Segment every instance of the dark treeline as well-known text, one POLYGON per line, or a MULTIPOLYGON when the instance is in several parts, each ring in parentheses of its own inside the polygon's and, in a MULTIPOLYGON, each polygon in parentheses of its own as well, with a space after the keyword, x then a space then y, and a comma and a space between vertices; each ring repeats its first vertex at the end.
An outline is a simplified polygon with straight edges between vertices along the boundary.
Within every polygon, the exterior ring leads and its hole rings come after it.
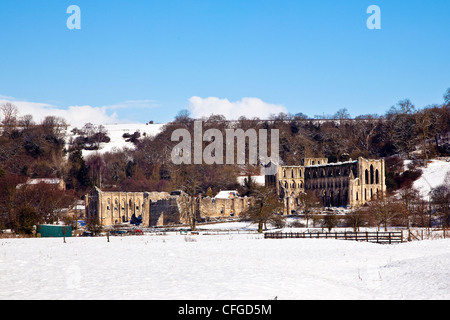
MULTIPOLYGON (((25 196, 14 186, 31 178, 63 178, 67 185, 67 192, 74 199, 80 199, 93 185, 109 190, 132 191, 169 191, 181 189, 190 194, 204 193, 213 194, 225 189, 238 189, 244 194, 251 194, 251 182, 241 188, 235 178, 240 175, 259 174, 258 166, 240 165, 174 165, 171 158, 172 150, 180 141, 170 141, 174 129, 186 129, 193 134, 194 121, 187 111, 181 111, 172 122, 165 125, 160 133, 154 137, 131 135, 135 148, 97 154, 85 158, 81 155, 83 149, 95 150, 101 143, 107 143, 109 139, 103 127, 86 126, 78 132, 86 135, 72 141, 66 141, 67 121, 56 117, 48 117, 40 123, 35 123, 30 115, 19 117, 17 108, 11 104, 4 104, 0 110, 0 227, 14 227, 21 210, 40 220, 50 219, 41 213, 42 203, 25 196)), ((297 165, 303 157, 327 157, 330 162, 344 161, 361 156, 367 158, 386 158, 388 189, 395 190, 410 185, 418 173, 412 168, 408 175, 403 173, 403 159, 425 160, 440 156, 450 156, 450 89, 442 105, 434 105, 419 109, 408 100, 404 100, 389 109, 385 115, 362 115, 352 118, 344 108, 326 119, 310 118, 302 114, 277 114, 266 120, 242 118, 231 122, 218 114, 202 119, 203 132, 211 128, 218 129, 226 137, 225 130, 230 128, 251 129, 278 129, 280 134, 280 158, 286 165, 297 165)), ((211 143, 203 141, 204 147, 211 143)))

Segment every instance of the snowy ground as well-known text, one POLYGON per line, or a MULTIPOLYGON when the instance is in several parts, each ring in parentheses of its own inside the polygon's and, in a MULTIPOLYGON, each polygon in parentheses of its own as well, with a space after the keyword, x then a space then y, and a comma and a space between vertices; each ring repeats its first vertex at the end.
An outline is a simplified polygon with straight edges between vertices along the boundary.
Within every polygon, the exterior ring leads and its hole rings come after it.
POLYGON ((450 240, 421 241, 396 245, 383 245, 332 240, 304 239, 266 240, 259 234, 245 234, 184 236, 174 233, 161 236, 111 237, 109 244, 105 238, 69 238, 65 244, 62 239, 0 239, 0 299, 164 299, 168 300, 191 299, 221 300, 231 299, 301 299, 450 299, 450 240))

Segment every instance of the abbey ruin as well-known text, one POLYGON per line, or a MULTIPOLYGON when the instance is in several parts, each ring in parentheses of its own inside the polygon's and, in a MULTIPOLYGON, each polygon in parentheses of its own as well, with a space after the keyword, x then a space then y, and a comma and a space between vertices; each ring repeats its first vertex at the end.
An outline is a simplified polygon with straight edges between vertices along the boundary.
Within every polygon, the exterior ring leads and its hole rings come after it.
POLYGON ((324 207, 346 207, 353 208, 364 205, 367 202, 378 197, 382 196, 386 193, 385 174, 385 164, 384 159, 376 160, 370 160, 360 157, 356 160, 350 160, 345 162, 329 163, 327 158, 302 158, 300 166, 279 166, 275 175, 266 175, 266 185, 270 185, 276 189, 277 193, 284 203, 284 214, 289 214, 301 208, 300 194, 310 191, 313 192, 321 202, 324 207))
POLYGON ((181 191, 175 191, 170 194, 166 192, 113 192, 103 191, 98 188, 94 188, 85 196, 86 208, 86 217, 98 219, 99 225, 108 226, 129 222, 133 219, 138 219, 142 221, 142 225, 146 227, 151 227, 184 224, 190 224, 192 219, 201 222, 238 216, 248 208, 251 204, 251 198, 239 196, 233 192, 229 192, 225 197, 191 197, 181 191))
MULTIPOLYGON (((313 192, 324 207, 341 207, 354 208, 363 205, 369 201, 384 195, 386 191, 385 178, 385 160, 369 160, 361 157, 356 160, 350 160, 345 162, 329 163, 327 158, 305 158, 301 160, 299 166, 278 165, 275 175, 269 174, 265 176, 265 186, 276 188, 277 194, 284 205, 283 215, 289 215, 302 209, 301 195, 307 192, 313 192)), ((103 191, 98 188, 93 188, 85 197, 87 218, 95 217, 101 225, 106 226, 129 222, 133 219, 139 219, 145 227, 149 227, 184 224, 190 224, 193 219, 200 222, 239 216, 252 205, 253 198, 240 196, 235 192, 221 193, 215 197, 189 196, 181 191, 175 191, 170 194, 166 192, 113 192, 103 191)))

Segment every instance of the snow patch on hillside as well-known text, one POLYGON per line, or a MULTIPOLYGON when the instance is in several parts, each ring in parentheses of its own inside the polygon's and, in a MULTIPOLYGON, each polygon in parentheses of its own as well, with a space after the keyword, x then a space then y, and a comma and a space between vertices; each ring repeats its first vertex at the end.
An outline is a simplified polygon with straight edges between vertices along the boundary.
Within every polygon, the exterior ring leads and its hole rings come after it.
POLYGON ((431 191, 435 188, 445 183, 445 179, 448 173, 450 176, 450 162, 442 160, 433 160, 428 163, 428 166, 424 168, 420 168, 423 172, 420 178, 414 182, 413 187, 419 191, 421 195, 424 199, 428 199, 431 191))
MULTIPOLYGON (((116 150, 121 150, 125 148, 134 149, 135 145, 131 142, 127 142, 123 137, 124 133, 132 134, 137 131, 141 133, 141 138, 145 136, 149 137, 153 137, 161 132, 162 128, 165 124, 148 124, 135 123, 131 124, 105 124, 104 126, 108 133, 107 135, 110 137, 111 141, 108 143, 102 143, 99 150, 83 150, 83 155, 85 158, 90 155, 98 153, 103 154, 107 152, 112 152, 116 150)), ((75 127, 69 127, 67 131, 67 141, 71 138, 75 138, 71 131, 75 127)))

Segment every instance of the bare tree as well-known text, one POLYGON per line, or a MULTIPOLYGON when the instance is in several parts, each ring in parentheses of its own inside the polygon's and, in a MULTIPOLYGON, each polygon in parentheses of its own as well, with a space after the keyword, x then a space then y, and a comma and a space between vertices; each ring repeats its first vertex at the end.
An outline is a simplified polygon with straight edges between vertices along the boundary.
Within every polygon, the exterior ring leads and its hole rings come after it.
POLYGON ((103 227, 100 222, 98 217, 94 216, 92 216, 86 219, 86 230, 90 232, 92 232, 93 236, 95 236, 101 233, 103 229, 103 227))
POLYGON ((443 97, 444 98, 444 102, 446 105, 450 105, 450 88, 448 89, 447 90, 443 97))
POLYGON ((258 232, 261 233, 263 232, 263 226, 270 222, 276 224, 280 224, 280 220, 282 219, 279 214, 282 210, 283 206, 281 202, 278 199, 278 197, 274 189, 260 186, 254 192, 254 203, 243 214, 243 218, 251 221, 258 224, 258 232))
POLYGON ((372 150, 371 142, 373 138, 377 133, 377 129, 379 128, 379 119, 372 115, 361 116, 357 117, 354 126, 354 133, 357 144, 357 146, 361 147, 368 155, 372 150))
POLYGON ((182 189, 186 193, 182 200, 178 203, 180 203, 182 211, 181 213, 189 223, 192 231, 195 231, 197 223, 199 216, 196 204, 196 194, 200 189, 201 173, 198 166, 189 166, 181 165, 180 168, 182 172, 182 181, 178 188, 182 189))
POLYGON ((424 110, 416 113, 416 127, 418 138, 421 142, 422 146, 422 150, 423 156, 426 161, 426 166, 427 166, 429 154, 427 145, 427 141, 430 137, 430 127, 432 123, 429 110, 425 109, 424 110))
POLYGON ((317 197, 313 191, 308 191, 299 195, 299 200, 301 204, 301 207, 305 217, 306 221, 306 228, 310 227, 309 226, 309 221, 316 212, 321 206, 320 200, 317 197))
POLYGON ((65 119, 61 117, 52 116, 48 116, 42 121, 42 125, 45 134, 53 136, 58 139, 64 139, 68 125, 65 119))
POLYGON ((36 124, 35 123, 33 120, 33 116, 31 114, 27 114, 20 118, 18 122, 18 125, 24 129, 28 129, 36 124))
POLYGON ((331 212, 332 213, 328 213, 323 217, 322 226, 322 227, 327 228, 330 233, 332 229, 337 226, 338 221, 337 217, 335 213, 331 212))
POLYGON ((393 144, 398 152, 405 153, 410 160, 411 151, 414 151, 418 141, 416 126, 415 107, 410 100, 406 99, 399 102, 396 107, 392 107, 389 111, 387 115, 388 120, 390 120, 390 136, 393 144))
POLYGON ((384 226, 384 230, 387 231, 389 225, 396 219, 404 215, 405 208, 404 204, 400 201, 392 197, 386 197, 378 199, 372 200, 368 205, 368 212, 373 216, 377 224, 379 230, 381 226, 384 226))
POLYGON ((348 226, 351 226, 355 232, 358 232, 362 226, 367 226, 372 224, 372 220, 369 213, 368 212, 367 208, 363 207, 355 210, 353 210, 345 216, 345 220, 348 226))
POLYGON ((3 119, 1 122, 2 125, 4 130, 3 131, 9 135, 11 135, 12 131, 16 128, 17 124, 17 122, 18 108, 14 105, 8 102, 7 102, 0 107, 0 109, 3 119))
POLYGON ((410 227, 410 221, 415 212, 415 208, 419 197, 419 193, 417 189, 407 187, 405 188, 400 189, 399 193, 400 199, 403 204, 403 209, 405 210, 400 211, 401 214, 404 221, 405 226, 409 231, 410 227))
POLYGON ((448 182, 450 175, 447 175, 446 180, 443 184, 439 186, 432 190, 431 198, 433 205, 436 210, 439 217, 441 221, 442 228, 448 228, 450 225, 450 209, 449 205, 450 201, 450 183, 448 182))

